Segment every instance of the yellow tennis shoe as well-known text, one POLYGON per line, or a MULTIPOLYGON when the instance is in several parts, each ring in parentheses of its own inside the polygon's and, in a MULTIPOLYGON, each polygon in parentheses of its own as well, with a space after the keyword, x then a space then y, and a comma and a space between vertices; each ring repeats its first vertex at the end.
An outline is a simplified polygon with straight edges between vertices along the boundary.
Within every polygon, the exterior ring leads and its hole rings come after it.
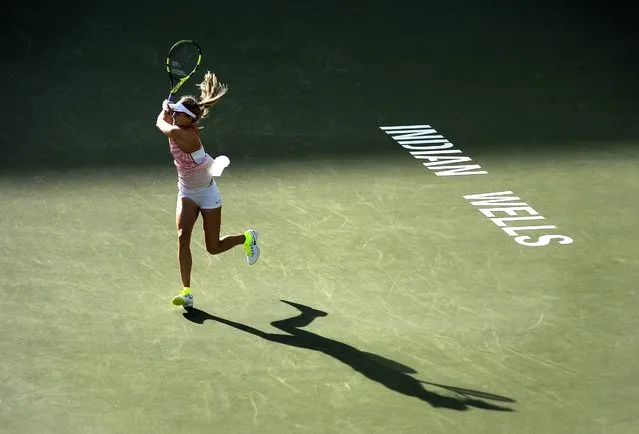
POLYGON ((257 244, 258 234, 256 230, 251 229, 244 232, 245 238, 244 247, 247 258, 248 265, 252 265, 256 263, 260 255, 260 250, 257 244))
POLYGON ((180 293, 173 298, 172 302, 174 305, 186 307, 193 307, 193 297, 192 292, 190 288, 184 288, 180 293))

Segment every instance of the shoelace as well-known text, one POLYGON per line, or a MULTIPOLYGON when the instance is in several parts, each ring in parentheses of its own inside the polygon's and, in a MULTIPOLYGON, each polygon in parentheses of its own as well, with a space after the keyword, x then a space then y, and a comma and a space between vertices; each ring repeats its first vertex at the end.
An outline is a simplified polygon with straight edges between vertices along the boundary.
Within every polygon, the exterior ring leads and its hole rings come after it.
POLYGON ((256 243, 254 238, 250 241, 252 242, 248 245, 245 244, 244 247, 246 254, 252 256, 255 254, 255 247, 256 243))

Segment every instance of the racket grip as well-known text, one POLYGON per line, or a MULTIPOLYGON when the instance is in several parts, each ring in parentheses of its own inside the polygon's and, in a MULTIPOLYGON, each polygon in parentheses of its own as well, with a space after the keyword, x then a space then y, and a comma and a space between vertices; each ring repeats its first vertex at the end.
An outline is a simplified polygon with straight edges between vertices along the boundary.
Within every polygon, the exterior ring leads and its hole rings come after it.
POLYGON ((171 102, 173 102, 173 94, 171 93, 169 94, 167 99, 171 102))

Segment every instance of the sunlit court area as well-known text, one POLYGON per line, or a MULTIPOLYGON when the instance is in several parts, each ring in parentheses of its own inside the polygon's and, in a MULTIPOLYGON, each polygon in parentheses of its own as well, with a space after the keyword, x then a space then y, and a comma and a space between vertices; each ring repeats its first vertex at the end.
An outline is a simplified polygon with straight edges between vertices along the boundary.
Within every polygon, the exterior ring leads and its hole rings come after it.
POLYGON ((637 33, 629 11, 615 3, 470 1, 432 2, 161 2, 134 0, 109 5, 15 3, 5 9, 0 175, 0 433, 384 433, 627 434, 639 432, 639 389, 638 212, 639 111, 637 33), (209 70, 229 89, 201 122, 201 143, 212 158, 227 156, 231 162, 215 180, 222 199, 221 235, 240 234, 251 227, 259 232, 260 259, 251 266, 241 245, 219 254, 208 253, 200 215, 191 237, 193 307, 175 306, 171 300, 181 289, 176 222, 177 173, 167 138, 155 124, 171 86, 166 64, 169 48, 182 38, 198 41, 202 62, 174 97, 201 94, 198 85, 209 70))

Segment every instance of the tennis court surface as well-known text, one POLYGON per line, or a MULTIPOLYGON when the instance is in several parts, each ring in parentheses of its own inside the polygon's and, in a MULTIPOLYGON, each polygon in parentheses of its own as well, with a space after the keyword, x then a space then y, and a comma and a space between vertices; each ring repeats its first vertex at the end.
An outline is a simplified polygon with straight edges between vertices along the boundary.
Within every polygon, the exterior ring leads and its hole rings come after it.
POLYGON ((639 156, 636 34, 620 9, 562 1, 550 7, 514 5, 504 1, 460 1, 418 4, 375 2, 356 7, 337 2, 226 4, 194 3, 181 14, 156 2, 135 0, 108 9, 86 4, 67 10, 14 3, 3 36, 7 52, 0 69, 5 77, 0 165, 0 348, 0 433, 638 433, 639 359, 637 189, 639 156), (180 93, 194 93, 204 71, 213 70, 231 89, 203 124, 202 139, 211 156, 227 155, 232 162, 217 181, 223 200, 223 235, 254 227, 260 232, 261 259, 249 268, 241 248, 213 257, 204 250, 200 219, 192 241, 195 308, 188 312, 169 303, 180 287, 176 253, 175 217, 176 175, 166 141, 153 125, 169 86, 164 65, 167 48, 183 37, 197 40, 203 49, 202 67, 180 93))

